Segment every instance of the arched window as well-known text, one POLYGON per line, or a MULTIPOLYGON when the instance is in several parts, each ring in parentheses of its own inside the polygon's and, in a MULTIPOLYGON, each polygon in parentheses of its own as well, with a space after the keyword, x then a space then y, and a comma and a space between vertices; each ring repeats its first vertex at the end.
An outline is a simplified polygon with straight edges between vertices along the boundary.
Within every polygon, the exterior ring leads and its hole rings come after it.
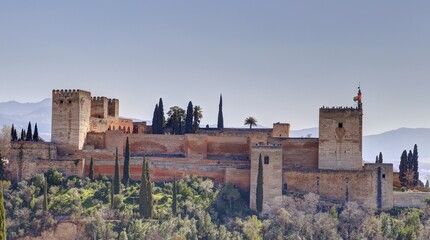
POLYGON ((264 159, 264 164, 269 164, 269 156, 265 156, 264 159))
POLYGON ((130 128, 129 126, 127 129, 127 133, 131 133, 130 128))

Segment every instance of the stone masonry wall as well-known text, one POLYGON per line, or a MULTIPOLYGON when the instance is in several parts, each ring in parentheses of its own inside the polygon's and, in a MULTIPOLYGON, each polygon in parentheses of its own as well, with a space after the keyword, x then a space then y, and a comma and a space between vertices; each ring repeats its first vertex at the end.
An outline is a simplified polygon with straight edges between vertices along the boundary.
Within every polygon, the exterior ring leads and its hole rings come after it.
POLYGON ((419 208, 423 207, 426 203, 425 201, 426 199, 430 199, 430 192, 394 192, 393 195, 394 203, 394 207, 400 207, 415 208, 419 208))
POLYGON ((287 170, 310 169, 318 169, 318 138, 270 138, 268 143, 275 144, 282 144, 283 154, 282 156, 283 160, 283 169, 287 170))
POLYGON ((360 170, 362 167, 362 110, 353 108, 320 108, 319 131, 319 161, 318 165, 320 169, 347 170, 360 170))

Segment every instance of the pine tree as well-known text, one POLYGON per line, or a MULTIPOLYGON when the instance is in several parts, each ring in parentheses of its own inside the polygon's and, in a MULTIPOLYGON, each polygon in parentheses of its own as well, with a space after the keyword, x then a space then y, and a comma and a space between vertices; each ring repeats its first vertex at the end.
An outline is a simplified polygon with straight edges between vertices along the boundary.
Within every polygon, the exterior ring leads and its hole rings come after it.
POLYGON ((191 101, 188 104, 187 109, 185 123, 185 132, 186 134, 191 133, 193 133, 193 105, 191 101))
POLYGON ((164 107, 162 98, 159 99, 158 110, 158 117, 157 128, 158 134, 163 134, 163 129, 165 121, 164 114, 164 107))
POLYGON ((223 106, 222 95, 220 95, 219 107, 218 118, 217 128, 219 129, 223 129, 224 127, 223 112, 223 108, 222 110, 223 106))
POLYGON ((33 140, 32 135, 32 131, 31 122, 29 122, 28 125, 26 136, 25 141, 31 141, 33 140))
POLYGON ((173 186, 172 193, 172 212, 175 217, 177 214, 177 190, 176 181, 176 177, 174 176, 173 186))
POLYGON ((147 195, 147 218, 152 218, 153 210, 153 204, 152 189, 152 185, 150 179, 149 165, 149 161, 146 161, 146 165, 145 169, 146 173, 147 185, 146 191, 147 195))
POLYGON ((43 201, 43 211, 46 212, 48 207, 48 195, 47 191, 48 187, 47 178, 45 175, 44 180, 44 194, 43 198, 44 196, 43 201))
POLYGON ((381 151, 379 154, 378 162, 380 163, 383 163, 383 156, 381 151))
POLYGON ((6 240, 6 234, 7 236, 6 227, 6 214, 4 206, 3 190, 0 190, 0 240, 6 240))
POLYGON ((152 134, 158 134, 158 110, 159 112, 158 104, 156 104, 154 110, 152 122, 152 134))
POLYGON ((118 155, 118 146, 116 149, 115 170, 114 179, 114 194, 119 194, 120 190, 120 169, 118 155))
POLYGON ((401 157, 399 168, 399 172, 400 174, 399 178, 402 185, 402 186, 406 186, 407 185, 406 180, 406 173, 408 169, 408 161, 407 152, 408 151, 404 150, 401 156, 401 157))
POLYGON ((146 159, 144 156, 142 166, 141 182, 140 184, 139 199, 139 211, 141 218, 145 218, 147 215, 147 196, 146 192, 147 186, 146 169, 145 171, 146 163, 146 159))
POLYGON ((413 186, 417 186, 419 181, 418 164, 418 151, 417 144, 415 144, 414 147, 412 155, 412 170, 414 173, 414 179, 413 186))
POLYGON ((6 163, 3 161, 2 156, 0 153, 0 180, 5 180, 6 178, 5 179, 6 175, 5 177, 6 169, 6 163))
POLYGON ((259 157, 258 170, 257 180, 256 193, 256 207, 258 212, 261 213, 263 209, 263 169, 262 158, 261 153, 259 157))
POLYGON ((427 188, 429 188, 430 186, 429 180, 427 179, 425 186, 427 188))
POLYGON ((128 185, 130 178, 130 152, 129 139, 127 136, 126 140, 126 144, 124 154, 124 160, 123 177, 123 183, 126 185, 128 185))
POLYGON ((36 122, 34 130, 33 139, 35 141, 39 141, 39 137, 37 124, 36 122))
POLYGON ((89 177, 90 180, 93 181, 94 181, 94 166, 93 159, 91 156, 90 162, 89 177))

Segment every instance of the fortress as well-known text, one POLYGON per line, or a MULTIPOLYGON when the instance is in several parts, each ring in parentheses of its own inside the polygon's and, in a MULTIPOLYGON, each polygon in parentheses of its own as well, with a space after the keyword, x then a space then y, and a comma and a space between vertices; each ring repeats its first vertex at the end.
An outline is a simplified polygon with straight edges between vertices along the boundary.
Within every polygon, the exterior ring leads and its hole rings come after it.
POLYGON ((393 192, 393 165, 384 163, 363 163, 362 154, 362 139, 363 111, 360 98, 358 106, 354 108, 319 108, 319 138, 289 138, 290 127, 289 123, 276 123, 269 129, 200 129, 198 134, 172 135, 163 135, 151 134, 151 128, 144 122, 137 122, 119 117, 119 100, 102 97, 92 97, 90 92, 79 90, 52 90, 52 142, 12 142, 8 167, 12 174, 12 178, 17 180, 26 179, 37 173, 44 172, 52 168, 59 169, 67 175, 88 176, 90 158, 94 161, 95 175, 113 175, 114 171, 115 149, 118 147, 122 165, 126 139, 129 138, 131 155, 130 164, 131 178, 140 180, 142 159, 145 155, 150 162, 151 180, 156 181, 170 181, 175 176, 189 174, 210 178, 219 183, 232 183, 250 194, 250 207, 255 209, 256 181, 260 154, 263 160, 264 194, 264 209, 267 210, 282 203, 282 194, 287 191, 300 192, 312 192, 332 200, 341 202, 353 200, 376 210, 388 210, 397 205, 407 204, 409 198, 397 197, 393 192))

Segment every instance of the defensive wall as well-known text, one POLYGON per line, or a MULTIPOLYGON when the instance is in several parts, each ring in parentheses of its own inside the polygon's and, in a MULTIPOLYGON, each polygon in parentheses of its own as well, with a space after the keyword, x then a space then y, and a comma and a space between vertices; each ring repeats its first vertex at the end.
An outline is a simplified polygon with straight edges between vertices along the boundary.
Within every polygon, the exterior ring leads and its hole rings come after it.
POLYGON ((414 207, 418 208, 422 207, 426 205, 426 200, 430 200, 430 192, 395 192, 393 193, 394 203, 394 207, 414 207))

